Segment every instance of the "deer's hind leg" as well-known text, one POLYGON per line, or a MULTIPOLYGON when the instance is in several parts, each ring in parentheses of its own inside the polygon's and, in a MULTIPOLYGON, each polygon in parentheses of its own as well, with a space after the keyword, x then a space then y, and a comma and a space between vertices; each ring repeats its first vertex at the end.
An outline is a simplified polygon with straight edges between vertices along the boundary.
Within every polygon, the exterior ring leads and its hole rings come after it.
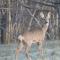
POLYGON ((25 42, 24 41, 25 51, 26 59, 28 60, 32 60, 30 54, 29 53, 31 52, 29 52, 31 49, 30 50, 31 46, 30 46, 25 42))
POLYGON ((19 52, 19 48, 16 48, 16 60, 18 60, 19 52))
POLYGON ((16 60, 18 60, 19 54, 21 51, 23 47, 22 41, 19 45, 18 43, 18 47, 16 49, 16 60))

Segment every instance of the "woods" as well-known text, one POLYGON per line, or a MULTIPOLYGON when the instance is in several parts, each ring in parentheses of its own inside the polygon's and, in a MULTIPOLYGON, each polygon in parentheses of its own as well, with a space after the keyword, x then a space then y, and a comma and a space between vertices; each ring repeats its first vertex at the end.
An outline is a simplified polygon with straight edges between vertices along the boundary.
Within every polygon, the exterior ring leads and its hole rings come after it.
POLYGON ((60 38, 60 6, 59 8, 60 4, 57 2, 60 2, 59 0, 0 0, 0 43, 7 43, 16 42, 17 40, 18 35, 24 33, 26 31, 30 31, 41 28, 44 24, 44 20, 41 19, 40 14, 42 11, 45 15, 46 18, 46 16, 48 12, 48 11, 52 12, 51 16, 48 30, 46 34, 46 38, 44 39, 49 40, 59 40, 60 38))

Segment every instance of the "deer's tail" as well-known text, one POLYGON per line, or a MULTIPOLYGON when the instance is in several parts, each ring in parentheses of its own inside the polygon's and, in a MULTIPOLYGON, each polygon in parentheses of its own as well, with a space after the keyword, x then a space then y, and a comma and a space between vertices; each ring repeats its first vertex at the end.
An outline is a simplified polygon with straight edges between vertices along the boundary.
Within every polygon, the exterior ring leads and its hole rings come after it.
POLYGON ((18 38, 21 42, 22 41, 24 40, 24 37, 21 35, 19 35, 18 38))

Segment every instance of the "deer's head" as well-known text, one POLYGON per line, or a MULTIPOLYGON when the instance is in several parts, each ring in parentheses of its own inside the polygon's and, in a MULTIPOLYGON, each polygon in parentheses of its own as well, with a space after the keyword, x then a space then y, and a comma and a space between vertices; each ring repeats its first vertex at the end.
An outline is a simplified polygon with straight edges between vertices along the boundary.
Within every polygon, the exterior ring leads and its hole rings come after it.
POLYGON ((42 12, 41 11, 40 16, 42 18, 41 22, 42 20, 41 24, 42 22, 43 26, 46 25, 48 26, 49 24, 49 20, 51 16, 51 12, 47 12, 49 13, 45 16, 46 15, 42 12))

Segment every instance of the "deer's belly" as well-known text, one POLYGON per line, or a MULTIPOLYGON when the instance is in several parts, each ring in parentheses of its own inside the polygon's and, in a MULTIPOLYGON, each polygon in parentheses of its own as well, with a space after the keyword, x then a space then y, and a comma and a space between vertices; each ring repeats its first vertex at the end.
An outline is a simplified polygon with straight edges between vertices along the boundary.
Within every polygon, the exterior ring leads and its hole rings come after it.
POLYGON ((30 35, 24 35, 24 39, 26 43, 32 45, 30 44, 40 42, 41 43, 43 39, 42 35, 41 37, 42 34, 32 34, 30 35))
POLYGON ((41 40, 38 36, 38 38, 34 37, 36 38, 31 37, 33 38, 30 37, 31 38, 26 37, 28 38, 25 38, 25 42, 28 42, 26 43, 31 45, 33 43, 41 42, 41 40))

